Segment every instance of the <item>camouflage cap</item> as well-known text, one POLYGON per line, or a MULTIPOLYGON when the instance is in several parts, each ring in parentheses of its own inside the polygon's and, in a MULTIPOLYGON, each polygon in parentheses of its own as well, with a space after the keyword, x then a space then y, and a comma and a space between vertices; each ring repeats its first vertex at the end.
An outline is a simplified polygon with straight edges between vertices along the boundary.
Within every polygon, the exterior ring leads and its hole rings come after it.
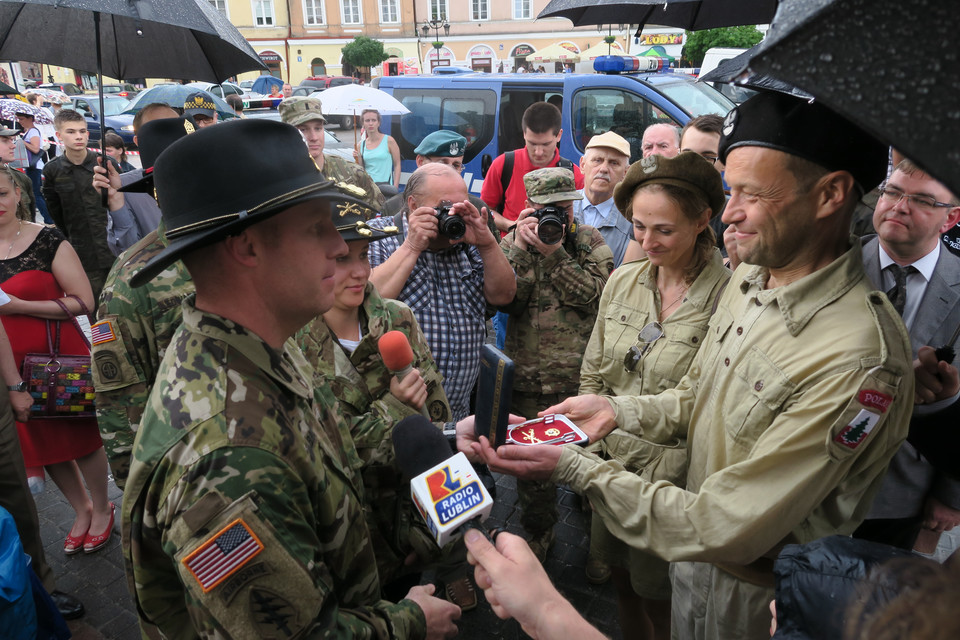
POLYGON ((708 204, 712 211, 713 216, 719 215, 726 201, 721 177, 712 164, 696 153, 688 151, 670 159, 656 154, 640 160, 630 166, 622 182, 618 184, 614 191, 614 203, 627 220, 632 220, 632 202, 634 193, 642 186, 649 184, 669 184, 692 192, 702 197, 708 204))
POLYGON ((325 124, 326 120, 322 113, 322 106, 319 99, 305 96, 294 96, 281 101, 278 108, 281 119, 283 122, 294 126, 298 126, 311 120, 319 120, 325 124))
POLYGON ((536 204, 549 204, 571 200, 580 200, 584 197, 577 191, 575 184, 575 177, 573 171, 569 169, 554 167, 534 170, 524 175, 524 183, 529 201, 536 204))
POLYGON ((464 155, 466 144, 466 137, 449 130, 439 130, 427 135, 414 150, 415 154, 424 156, 443 157, 459 157, 464 155))
POLYGON ((204 115, 211 118, 215 116, 216 106, 211 96, 205 92, 199 91, 191 94, 185 99, 183 107, 184 115, 192 116, 199 115, 204 115))

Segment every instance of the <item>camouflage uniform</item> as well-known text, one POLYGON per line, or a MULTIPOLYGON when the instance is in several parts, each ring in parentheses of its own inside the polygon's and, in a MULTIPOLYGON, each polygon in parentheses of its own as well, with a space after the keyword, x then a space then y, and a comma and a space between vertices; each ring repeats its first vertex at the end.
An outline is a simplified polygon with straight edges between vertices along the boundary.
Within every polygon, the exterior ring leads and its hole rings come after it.
POLYGON ((181 301, 194 290, 190 276, 179 261, 143 286, 133 289, 129 284, 130 277, 166 246, 161 234, 164 227, 162 221, 160 229, 153 231, 121 255, 108 275, 97 312, 98 330, 92 345, 93 373, 96 395, 97 417, 103 442, 117 486, 123 490, 128 473, 133 443, 161 360, 168 344, 181 321, 181 301))
POLYGON ((402 481, 399 472, 393 465, 392 427, 401 419, 419 413, 392 395, 389 388, 392 375, 385 367, 378 349, 378 339, 389 330, 400 330, 407 335, 414 353, 414 364, 426 382, 428 391, 426 406, 432 421, 439 423, 452 422, 452 414, 442 387, 442 378, 430 354, 428 345, 410 309, 399 301, 382 299, 372 284, 367 283, 361 313, 364 336, 352 354, 339 347, 332 332, 320 316, 299 332, 298 341, 308 362, 315 368, 314 385, 329 387, 340 403, 340 411, 350 422, 350 431, 363 467, 361 471, 364 487, 364 503, 368 524, 373 538, 381 580, 386 583, 403 573, 405 557, 413 550, 422 558, 435 556, 438 550, 416 513, 409 495, 409 485, 402 481))
MULTIPOLYGON (((513 301, 499 309, 510 314, 504 350, 515 362, 512 411, 531 418, 558 399, 577 395, 580 379, 580 364, 595 321, 603 288, 613 268, 613 256, 598 230, 586 225, 580 225, 566 235, 561 246, 548 256, 541 256, 535 249, 523 250, 516 245, 516 229, 504 237, 500 245, 516 274, 517 292, 513 301)), ((524 529, 534 537, 548 532, 557 520, 554 483, 521 481, 518 487, 524 529)), ((572 174, 568 184, 555 178, 554 173, 570 171, 563 169, 541 169, 525 175, 529 198, 533 201, 535 191, 555 195, 574 184, 572 174)))
POLYGON ((134 595, 144 633, 168 638, 223 637, 423 637, 426 623, 419 607, 409 599, 393 604, 380 600, 373 548, 362 513, 362 488, 346 454, 354 448, 350 440, 340 438, 338 409, 328 387, 312 388, 312 370, 291 339, 280 352, 230 320, 195 309, 192 296, 183 303, 183 321, 164 357, 137 439, 123 506, 123 544, 130 591, 134 595), (206 561, 219 562, 221 573, 212 576, 202 568, 206 561))
POLYGON ((385 200, 383 195, 372 179, 362 167, 337 156, 324 154, 324 164, 322 172, 327 178, 339 182, 343 182, 360 187, 367 193, 365 198, 377 214, 383 211, 385 200))

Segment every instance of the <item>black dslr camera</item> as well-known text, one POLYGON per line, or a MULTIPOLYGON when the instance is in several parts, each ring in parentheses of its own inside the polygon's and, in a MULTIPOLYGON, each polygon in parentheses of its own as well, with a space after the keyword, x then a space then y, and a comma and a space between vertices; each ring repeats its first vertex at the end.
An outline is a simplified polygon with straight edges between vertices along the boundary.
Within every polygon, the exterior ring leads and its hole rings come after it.
POLYGON ((553 245, 559 243, 563 237, 564 230, 564 226, 567 222, 567 216, 565 211, 559 208, 551 206, 546 206, 535 211, 529 215, 538 219, 538 226, 537 233, 540 240, 545 244, 553 245))
POLYGON ((453 240, 459 240, 465 235, 466 227, 464 220, 459 214, 451 214, 452 203, 443 199, 435 209, 435 215, 438 223, 439 233, 453 240))

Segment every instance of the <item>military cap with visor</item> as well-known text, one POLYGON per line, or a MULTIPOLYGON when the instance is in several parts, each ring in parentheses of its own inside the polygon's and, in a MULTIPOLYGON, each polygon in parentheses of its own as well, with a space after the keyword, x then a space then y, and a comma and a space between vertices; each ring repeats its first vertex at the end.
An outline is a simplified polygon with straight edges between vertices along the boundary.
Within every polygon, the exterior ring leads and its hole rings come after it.
POLYGON ((524 183, 528 200, 535 204, 544 205, 573 200, 580 200, 584 197, 576 190, 574 174, 572 170, 564 168, 554 167, 534 170, 524 175, 524 183))
POLYGON ((184 103, 183 110, 184 115, 192 116, 201 115, 212 118, 215 116, 216 106, 209 94, 198 91, 191 94, 187 97, 184 103))
POLYGON ((761 92, 738 106, 729 113, 724 122, 719 148, 720 160, 726 163, 728 154, 734 149, 744 146, 766 147, 805 159, 829 171, 848 171, 864 191, 870 191, 885 178, 888 159, 888 147, 850 121, 819 103, 777 92, 761 92))
POLYGON ((177 141, 159 155, 154 166, 154 178, 157 198, 165 225, 168 245, 131 278, 131 285, 137 287, 147 282, 185 254, 210 245, 299 204, 314 200, 327 200, 333 218, 339 205, 367 207, 366 203, 332 181, 326 180, 311 157, 298 130, 288 124, 262 119, 238 119, 200 130, 177 141))
POLYGON ((712 217, 720 214, 726 202, 721 176, 711 163, 695 152, 688 151, 671 158, 656 154, 640 160, 630 166, 623 180, 614 190, 614 204, 627 220, 632 220, 632 203, 634 194, 640 187, 652 184, 667 184, 692 192, 706 201, 712 212, 712 217))
POLYGON ((301 96, 293 96, 285 99, 281 101, 278 109, 280 117, 283 122, 294 126, 298 126, 312 120, 318 120, 325 124, 326 120, 322 113, 322 106, 321 101, 316 98, 301 96))

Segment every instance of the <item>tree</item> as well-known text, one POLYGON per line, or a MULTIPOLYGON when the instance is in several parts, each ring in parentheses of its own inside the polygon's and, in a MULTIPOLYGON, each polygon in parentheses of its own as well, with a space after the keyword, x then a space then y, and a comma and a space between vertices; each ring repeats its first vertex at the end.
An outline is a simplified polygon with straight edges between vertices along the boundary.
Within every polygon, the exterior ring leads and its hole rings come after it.
POLYGON ((707 51, 711 48, 716 47, 749 48, 760 42, 764 36, 755 26, 738 26, 686 32, 686 41, 681 54, 695 67, 700 66, 707 51))
POLYGON ((390 57, 384 50, 383 43, 365 36, 355 36, 354 41, 345 45, 342 49, 342 61, 356 67, 372 67, 381 63, 390 57))

